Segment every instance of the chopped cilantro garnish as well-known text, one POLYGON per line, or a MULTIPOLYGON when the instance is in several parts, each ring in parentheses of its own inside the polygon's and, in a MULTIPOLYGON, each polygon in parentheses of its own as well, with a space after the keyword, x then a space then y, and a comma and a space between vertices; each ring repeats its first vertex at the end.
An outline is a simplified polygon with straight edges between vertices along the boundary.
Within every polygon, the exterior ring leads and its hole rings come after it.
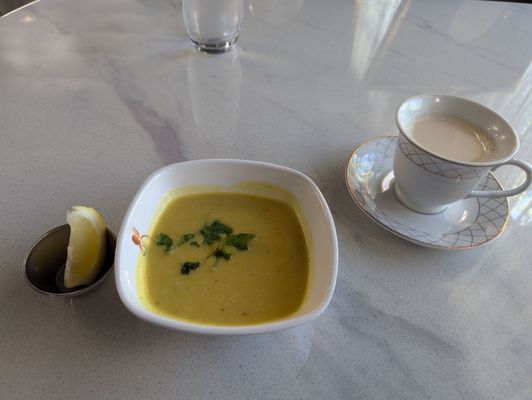
POLYGON ((226 245, 234 247, 238 250, 242 251, 248 249, 248 243, 251 239, 255 238, 255 234, 245 233, 241 233, 237 234, 231 234, 226 237, 225 242, 226 245))
MULTIPOLYGON (((230 246, 240 251, 247 250, 249 241, 256 236, 250 233, 243 233, 233 234, 233 229, 218 220, 216 220, 209 225, 205 224, 199 231, 203 237, 203 244, 211 245, 217 243, 216 249, 208 256, 204 259, 206 260, 211 257, 215 257, 215 262, 213 268, 215 268, 219 260, 223 259, 227 261, 231 260, 232 254, 225 250, 225 246, 230 246)), ((197 235, 194 233, 185 233, 178 241, 174 242, 170 236, 161 232, 155 239, 156 245, 161 247, 167 253, 186 243, 198 248, 202 245, 197 241, 192 239, 197 235)), ((200 262, 195 262, 187 261, 181 265, 181 274, 186 275, 200 266, 200 262)))
POLYGON ((222 234, 230 234, 234 231, 233 230, 232 228, 222 223, 218 220, 215 220, 210 226, 210 227, 215 233, 222 234))
POLYGON ((157 236, 156 241, 156 245, 161 246, 165 252, 169 252, 172 248, 173 242, 172 238, 166 234, 162 233, 161 233, 157 236))
POLYGON ((188 234, 183 235, 183 239, 185 242, 191 240, 193 237, 194 239, 195 234, 191 233, 186 233, 188 234))
POLYGON ((220 220, 216 220, 209 225, 205 225, 200 231, 204 238, 204 243, 212 244, 222 239, 220 235, 225 234, 231 234, 233 231, 233 229, 219 221, 220 220))
POLYGON ((213 232, 206 226, 204 226, 200 231, 204 238, 204 243, 208 244, 212 244, 221 239, 219 235, 213 232))
POLYGON ((213 253, 212 255, 218 259, 222 258, 226 260, 230 260, 232 255, 232 254, 227 252, 222 248, 217 248, 213 253))
POLYGON ((181 269, 181 274, 183 275, 187 275, 191 272, 190 271, 197 269, 200 265, 200 263, 198 262, 186 262, 182 264, 181 269))
POLYGON ((188 233, 184 235, 183 235, 181 239, 176 243, 176 246, 179 246, 189 241, 196 236, 192 233, 188 233))

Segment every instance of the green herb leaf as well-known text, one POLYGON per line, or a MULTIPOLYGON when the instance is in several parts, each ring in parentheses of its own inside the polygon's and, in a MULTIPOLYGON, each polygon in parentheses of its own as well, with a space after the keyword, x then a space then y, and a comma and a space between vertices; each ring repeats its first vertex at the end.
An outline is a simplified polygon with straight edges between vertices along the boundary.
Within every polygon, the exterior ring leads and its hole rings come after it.
POLYGON ((181 245, 189 241, 193 238, 194 238, 195 234, 191 233, 186 233, 188 234, 183 235, 181 239, 176 243, 176 247, 181 245))
POLYGON ((211 231, 209 227, 208 226, 204 226, 200 231, 204 238, 204 243, 211 244, 212 244, 221 239, 219 235, 211 231))
POLYGON ((181 269, 181 274, 183 275, 187 275, 191 272, 190 271, 197 269, 200 265, 200 263, 198 262, 186 262, 182 264, 181 269))
POLYGON ((234 247, 238 250, 240 251, 247 250, 248 248, 248 242, 252 239, 256 237, 254 234, 246 233, 240 233, 238 234, 231 234, 227 236, 225 240, 225 244, 234 247))
POLYGON ((191 233, 188 233, 182 236, 184 237, 182 238, 185 242, 191 240, 193 237, 194 239, 195 234, 191 233))
POLYGON ((157 246, 161 246, 165 252, 168 252, 172 250, 173 241, 171 237, 166 234, 162 233, 160 233, 156 238, 156 244, 157 246))
POLYGON ((232 254, 227 252, 223 249, 222 248, 218 248, 211 254, 215 256, 217 260, 221 258, 225 259, 226 260, 230 260, 232 255, 232 254))
POLYGON ((232 228, 224 224, 218 220, 216 220, 209 225, 205 225, 200 231, 204 238, 204 243, 211 244, 221 240, 221 236, 219 235, 226 234, 230 234, 233 232, 232 228))
MULTIPOLYGON (((215 268, 219 260, 222 259, 229 261, 233 255, 225 250, 225 246, 231 246, 240 251, 247 250, 250 239, 257 237, 253 234, 249 233, 243 233, 233 234, 233 229, 217 219, 209 225, 205 224, 200 232, 203 237, 203 243, 209 245, 218 243, 215 250, 208 256, 204 260, 214 256, 216 260, 213 268, 215 268)), ((193 233, 186 233, 176 242, 168 235, 161 232, 156 238, 156 244, 161 247, 165 252, 169 252, 182 245, 188 243, 192 246, 197 247, 201 247, 200 243, 196 240, 192 240, 196 235, 193 233)), ((187 261, 181 265, 181 274, 186 275, 200 266, 200 262, 195 262, 187 261)))
POLYGON ((215 233, 220 234, 230 234, 234 231, 233 230, 232 228, 224 224, 218 220, 215 220, 210 226, 210 227, 215 233))

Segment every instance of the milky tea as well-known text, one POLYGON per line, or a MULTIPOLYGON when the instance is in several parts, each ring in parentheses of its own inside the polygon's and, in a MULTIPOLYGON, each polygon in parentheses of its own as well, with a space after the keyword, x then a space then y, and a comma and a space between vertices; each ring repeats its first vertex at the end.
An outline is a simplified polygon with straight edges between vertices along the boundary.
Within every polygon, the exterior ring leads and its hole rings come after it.
POLYGON ((410 136, 421 147, 441 157, 457 161, 470 162, 488 162, 492 160, 496 152, 494 140, 489 134, 479 127, 462 119, 445 115, 437 114, 426 114, 418 117, 411 121, 409 125, 410 136))

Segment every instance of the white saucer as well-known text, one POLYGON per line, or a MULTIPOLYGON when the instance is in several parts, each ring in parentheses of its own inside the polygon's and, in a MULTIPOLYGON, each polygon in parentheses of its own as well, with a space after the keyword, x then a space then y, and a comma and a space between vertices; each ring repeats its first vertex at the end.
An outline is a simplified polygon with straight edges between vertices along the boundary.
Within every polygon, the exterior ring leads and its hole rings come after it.
MULTIPOLYGON (((397 139, 394 135, 371 139, 362 144, 353 152, 348 161, 345 173, 346 184, 354 201, 370 218, 389 231, 409 241, 427 247, 450 250, 474 248, 492 241, 502 233, 507 225, 509 210, 506 198, 468 198, 451 204, 446 211, 432 216, 415 212, 407 208, 398 201, 393 190, 393 160, 397 139)), ((501 185, 491 173, 477 185, 477 190, 502 190, 501 185)))

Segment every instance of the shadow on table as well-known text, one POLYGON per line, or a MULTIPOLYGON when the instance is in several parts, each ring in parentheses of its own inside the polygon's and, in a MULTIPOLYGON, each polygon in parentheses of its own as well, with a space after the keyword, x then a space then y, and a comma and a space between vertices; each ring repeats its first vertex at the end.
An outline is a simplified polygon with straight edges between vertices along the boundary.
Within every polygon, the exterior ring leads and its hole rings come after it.
POLYGON ((39 0, 0 0, 0 18, 8 14, 36 2, 41 1, 39 0))

